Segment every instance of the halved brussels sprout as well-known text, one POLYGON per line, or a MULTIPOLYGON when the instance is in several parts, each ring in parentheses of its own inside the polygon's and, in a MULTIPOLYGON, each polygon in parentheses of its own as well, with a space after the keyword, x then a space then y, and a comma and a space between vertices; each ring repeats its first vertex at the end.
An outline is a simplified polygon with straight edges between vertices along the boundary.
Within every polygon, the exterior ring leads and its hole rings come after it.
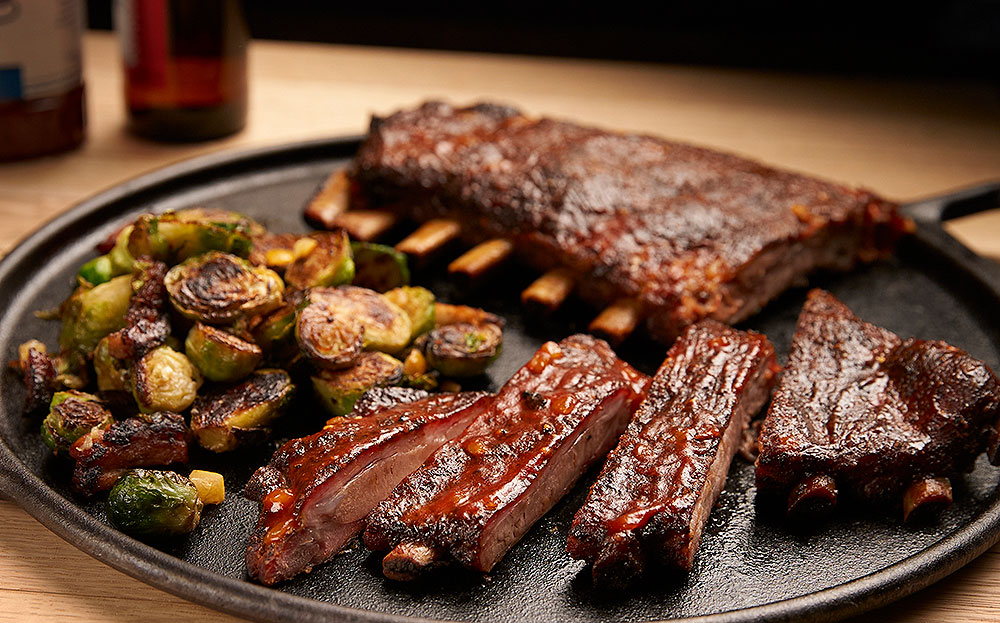
POLYGON ((79 438, 94 428, 107 429, 114 421, 110 412, 96 396, 76 390, 56 392, 53 396, 49 412, 41 426, 41 436, 44 443, 56 454, 68 453, 70 447, 79 438))
POLYGON ((98 342, 93 355, 93 363, 97 381, 98 389, 102 391, 128 391, 128 367, 126 362, 113 356, 110 351, 110 337, 106 336, 98 342))
POLYGON ((248 255, 252 246, 251 237, 265 231, 260 225, 245 216, 230 211, 194 208, 158 215, 146 214, 137 219, 129 236, 127 249, 132 257, 149 256, 155 259, 172 263, 184 260, 209 251, 227 252, 243 257, 248 255))
POLYGON ((352 286, 342 286, 338 288, 315 288, 310 291, 309 301, 325 305, 327 309, 336 310, 356 320, 364 328, 363 348, 367 350, 375 350, 394 354, 406 347, 410 340, 412 323, 404 310, 384 296, 368 289, 352 286))
POLYGON ((308 238, 317 242, 313 249, 303 256, 296 259, 287 267, 284 277, 286 283, 291 287, 302 289, 321 286, 334 286, 351 282, 355 275, 355 266, 352 258, 350 241, 345 231, 341 230, 330 232, 315 232, 308 238))
POLYGON ((345 309, 326 297, 317 297, 299 312, 295 325, 295 337, 306 357, 321 368, 335 369, 350 366, 361 353, 365 328, 345 309))
POLYGON ((73 351, 89 356, 101 339, 107 335, 125 326, 125 316, 132 293, 131 276, 124 275, 90 288, 82 287, 77 289, 71 297, 64 302, 61 308, 62 326, 59 339, 61 350, 66 351, 73 351))
POLYGON ((189 332, 185 344, 185 354, 198 368, 207 379, 214 381, 234 381, 243 378, 255 369, 263 357, 262 350, 256 345, 224 331, 201 323, 196 323, 189 332))
POLYGON ((120 477, 111 490, 107 502, 107 514, 111 523, 124 532, 139 537, 167 537, 189 533, 197 526, 203 506, 196 487, 188 478, 174 472, 157 470, 136 469, 120 477))
POLYGON ((495 324, 484 324, 459 323, 443 326, 435 329, 426 335, 423 347, 428 364, 446 376, 461 377, 474 376, 482 373, 500 354, 502 347, 502 330, 495 324))
POLYGON ((282 306, 266 315, 261 317, 251 331, 253 337, 255 341, 267 355, 268 361, 284 364, 290 363, 298 354, 298 346, 295 339, 296 317, 296 306, 289 302, 285 302, 282 306))
POLYGON ((323 406, 334 416, 344 416, 349 414, 358 398, 369 389, 397 384, 403 377, 403 363, 387 354, 378 352, 368 352, 361 355, 353 367, 343 370, 322 370, 312 378, 314 389, 323 406))
POLYGON ((184 354, 178 352, 167 346, 161 346, 148 352, 134 364, 130 376, 130 382, 133 395, 141 411, 148 413, 160 411, 180 412, 188 408, 194 401, 203 381, 201 373, 184 354))
POLYGON ((404 310, 411 320, 411 340, 435 327, 435 295, 426 288, 418 287, 403 286, 386 291, 384 296, 404 310))
POLYGON ((121 230, 117 235, 115 244, 108 253, 93 259, 83 265, 78 273, 80 278, 92 285, 97 285, 109 281, 112 277, 130 273, 135 259, 129 254, 127 246, 128 238, 134 226, 130 225, 121 230))
POLYGON ((263 369, 255 372, 242 383, 214 393, 200 397, 196 400, 191 412, 191 428, 201 446, 215 452, 222 452, 233 450, 241 444, 264 440, 268 432, 267 426, 282 414, 295 389, 287 372, 276 369, 263 369))
POLYGON ((362 242, 351 242, 351 248, 354 259, 355 269, 353 284, 357 286, 371 289, 380 292, 385 292, 391 289, 408 285, 410 280, 410 273, 407 263, 406 255, 389 246, 374 243, 362 242))
POLYGON ((281 305, 284 286, 279 276, 273 271, 264 267, 253 267, 245 260, 227 253, 212 251, 187 260, 171 269, 164 280, 171 302, 180 313, 191 319, 211 324, 228 324, 245 315, 265 313, 281 305))

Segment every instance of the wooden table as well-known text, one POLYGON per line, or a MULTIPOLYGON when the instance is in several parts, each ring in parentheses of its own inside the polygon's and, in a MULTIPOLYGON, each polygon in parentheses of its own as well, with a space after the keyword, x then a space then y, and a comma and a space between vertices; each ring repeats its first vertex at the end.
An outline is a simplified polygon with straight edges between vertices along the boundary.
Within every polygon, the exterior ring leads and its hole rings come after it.
MULTIPOLYGON (((193 145, 160 145, 126 135, 118 51, 110 35, 90 33, 84 42, 88 106, 88 141, 82 149, 65 155, 0 166, 0 252, 5 252, 42 223, 91 194, 143 172, 204 152, 363 132, 371 113, 384 113, 434 97, 461 103, 487 99, 513 103, 534 114, 546 114, 619 129, 649 132, 752 155, 767 162, 870 188, 892 198, 911 199, 1000 178, 1000 98, 996 89, 985 85, 821 77, 722 69, 262 42, 253 42, 250 55, 250 123, 243 133, 222 141, 193 145)), ((0 502, 0 621, 135 621, 173 623, 179 620, 232 621, 231 617, 184 601, 127 577, 67 545, 10 502, 0 502)), ((923 592, 857 620, 862 621, 1000 621, 1000 545, 959 572, 923 592)), ((984 214, 951 223, 951 229, 979 252, 1000 259, 1000 214, 984 214)))

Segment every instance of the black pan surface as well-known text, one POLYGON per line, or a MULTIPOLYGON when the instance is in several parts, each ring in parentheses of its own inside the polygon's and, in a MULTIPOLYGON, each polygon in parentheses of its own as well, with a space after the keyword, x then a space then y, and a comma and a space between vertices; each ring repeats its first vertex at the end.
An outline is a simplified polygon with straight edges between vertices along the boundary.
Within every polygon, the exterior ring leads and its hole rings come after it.
MULTIPOLYGON (((229 495, 220 507, 207 509, 196 532, 177 543, 154 549, 109 527, 101 502, 81 499, 69 490, 70 466, 51 457, 38 438, 39 419, 22 417, 23 391, 16 374, 4 373, 0 379, 0 490, 60 536, 97 558, 148 583, 198 603, 258 621, 383 621, 462 620, 495 622, 653 620, 699 617, 712 621, 834 620, 880 605, 924 587, 978 556, 1000 538, 1000 472, 981 459, 973 472, 956 482, 955 504, 936 521, 918 526, 902 526, 898 509, 844 509, 828 524, 803 529, 755 507, 752 466, 738 459, 706 529, 702 547, 689 577, 661 576, 627 592, 608 595, 592 591, 587 570, 564 552, 568 525, 597 472, 586 473, 576 488, 535 526, 488 577, 455 570, 409 586, 385 580, 379 572, 380 558, 357 545, 309 574, 272 589, 247 582, 243 562, 245 540, 256 517, 256 506, 237 495, 255 468, 268 459, 275 445, 220 457, 195 452, 191 465, 224 473, 229 495)), ((140 213, 201 205, 243 211, 276 231, 306 231, 300 208, 331 169, 345 165, 358 146, 357 139, 337 139, 199 158, 135 179, 86 201, 37 231, 0 262, 0 354, 16 360, 16 345, 33 336, 55 345, 58 323, 39 320, 32 312, 55 306, 71 292, 75 271, 105 236, 140 213)), ((907 336, 947 340, 999 369, 1000 327, 994 313, 1000 306, 1000 270, 951 239, 940 226, 941 218, 998 206, 996 188, 975 189, 907 207, 920 226, 894 258, 845 274, 815 276, 809 284, 829 289, 865 319, 907 336)), ((518 304, 518 293, 535 275, 512 265, 479 289, 448 280, 440 263, 415 271, 415 281, 432 288, 443 300, 481 305, 508 318, 503 355, 483 380, 466 386, 497 388, 544 342, 582 330, 595 311, 573 301, 549 320, 527 317, 518 304)), ((744 325, 767 334, 784 358, 806 288, 789 291, 744 325)), ((276 433, 285 438, 317 431, 325 417, 307 397, 296 404, 276 433)), ((619 354, 646 371, 654 371, 666 349, 640 335, 623 345, 619 354)))

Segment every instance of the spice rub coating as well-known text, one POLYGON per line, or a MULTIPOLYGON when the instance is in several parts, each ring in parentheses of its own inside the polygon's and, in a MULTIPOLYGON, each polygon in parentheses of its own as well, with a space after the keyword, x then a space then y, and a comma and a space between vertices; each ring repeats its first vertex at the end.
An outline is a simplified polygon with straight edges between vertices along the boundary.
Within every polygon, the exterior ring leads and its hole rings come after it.
POLYGON ((259 468, 247 486, 247 493, 261 502, 261 513, 247 550, 246 561, 250 576, 267 585, 286 580, 329 559, 362 529, 366 515, 401 480, 420 465, 428 455, 464 429, 473 418, 483 411, 490 398, 489 394, 478 392, 425 396, 370 397, 363 417, 332 418, 319 433, 287 442, 277 450, 269 464, 259 468))
POLYGON ((970 470, 976 457, 986 449, 992 462, 997 463, 997 424, 1000 413, 1000 382, 986 364, 941 341, 904 340, 892 332, 860 320, 844 304, 825 291, 812 290, 800 315, 787 366, 760 431, 756 478, 759 495, 786 498, 793 507, 803 500, 812 504, 821 499, 826 510, 842 495, 883 504, 898 504, 903 492, 930 479, 945 478, 970 470))
POLYGON ((434 453, 421 468, 408 477, 372 512, 364 536, 366 546, 374 550, 391 550, 382 568, 389 578, 407 580, 439 564, 454 562, 487 573, 533 524, 563 496, 585 470, 612 447, 642 395, 649 378, 619 359, 605 342, 586 335, 575 335, 556 343, 548 342, 501 388, 490 408, 476 419, 463 434, 434 453))
POLYGON ((576 514, 569 533, 568 550, 572 556, 592 563, 595 583, 607 586, 621 586, 650 567, 663 566, 690 570, 706 520, 724 484, 728 468, 750 419, 765 403, 779 371, 772 345, 764 335, 736 330, 709 319, 689 327, 675 343, 650 384, 647 394, 604 466, 581 509, 576 514))
POLYGON ((422 221, 445 217, 461 222, 463 236, 472 242, 499 236, 512 242, 521 258, 543 271, 560 265, 575 275, 582 297, 602 306, 624 297, 638 298, 651 335, 669 343, 689 324, 708 317, 732 324, 750 316, 783 290, 817 268, 844 270, 890 252, 896 240, 913 226, 897 212, 897 206, 870 193, 770 167, 737 156, 647 136, 611 132, 549 119, 532 119, 511 108, 487 104, 461 109, 434 101, 372 121, 370 133, 357 154, 352 175, 365 201, 422 221))

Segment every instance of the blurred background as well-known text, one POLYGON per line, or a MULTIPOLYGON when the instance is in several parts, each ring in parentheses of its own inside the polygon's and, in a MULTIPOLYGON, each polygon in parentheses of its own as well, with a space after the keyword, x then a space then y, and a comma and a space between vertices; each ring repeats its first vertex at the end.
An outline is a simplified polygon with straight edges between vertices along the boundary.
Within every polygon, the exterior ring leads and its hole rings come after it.
MULTIPOLYGON (((264 39, 504 53, 730 66, 847 74, 1000 79, 1000 2, 993 0, 957 0, 929 3, 877 2, 672 2, 556 3, 350 3, 309 0, 282 1, 246 0, 243 4, 252 37, 264 39)), ((91 28, 111 29, 113 0, 88 0, 88 21, 91 28)))

